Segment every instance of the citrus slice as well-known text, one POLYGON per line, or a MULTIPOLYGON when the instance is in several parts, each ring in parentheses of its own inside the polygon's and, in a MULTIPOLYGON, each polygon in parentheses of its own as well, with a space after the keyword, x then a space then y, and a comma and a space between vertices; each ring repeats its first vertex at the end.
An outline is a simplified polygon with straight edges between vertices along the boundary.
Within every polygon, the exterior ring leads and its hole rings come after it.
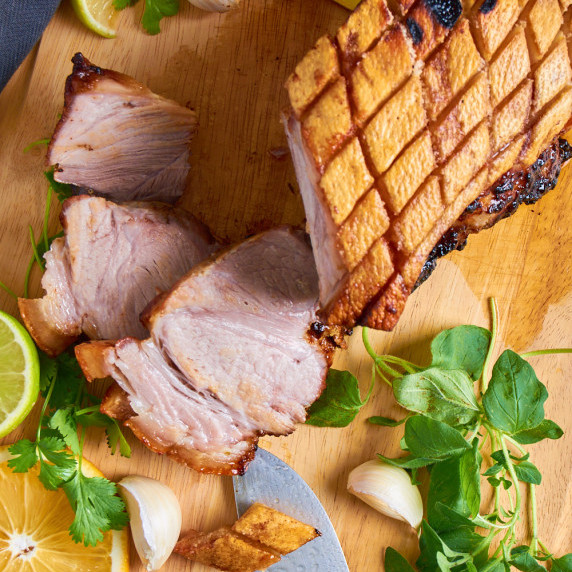
MULTIPOLYGON (((0 447, 0 569, 4 572, 33 572, 77 570, 84 572, 125 572, 129 570, 127 529, 105 532, 104 540, 94 547, 74 543, 69 534, 68 529, 74 519, 74 513, 63 490, 50 491, 44 488, 38 478, 38 468, 34 467, 28 473, 15 473, 6 465, 10 457, 8 446, 0 447)), ((104 476, 94 465, 82 459, 82 471, 87 477, 104 476)))
POLYGON ((13 317, 0 311, 0 437, 4 436, 14 429, 27 416, 37 399, 39 388, 39 363, 38 354, 34 343, 25 328, 13 317))
POLYGON ((113 7, 113 0, 72 0, 72 4, 77 15, 81 22, 92 31, 106 38, 114 38, 116 35, 116 28, 119 12, 113 7))

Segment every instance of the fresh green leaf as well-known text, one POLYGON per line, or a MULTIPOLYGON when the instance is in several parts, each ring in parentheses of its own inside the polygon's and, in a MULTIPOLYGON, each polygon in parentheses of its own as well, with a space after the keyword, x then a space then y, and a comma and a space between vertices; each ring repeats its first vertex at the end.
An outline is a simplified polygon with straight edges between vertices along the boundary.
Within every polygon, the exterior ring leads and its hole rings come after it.
POLYGON ((405 432, 404 436, 409 451, 415 456, 419 458, 426 458, 438 460, 442 460, 458 456, 470 449, 470 446, 459 431, 440 421, 422 415, 418 415, 408 419, 405 425, 405 432))
POLYGON ((467 554, 457 552, 448 547, 438 533, 430 526, 428 522, 424 520, 421 527, 422 531, 419 544, 420 548, 420 555, 416 563, 418 567, 421 571, 434 572, 438 569, 442 569, 439 565, 443 566, 445 563, 440 557, 438 561, 438 554, 444 555, 447 560, 447 565, 449 560, 461 558, 467 554))
POLYGON ((57 367, 56 380, 50 401, 50 407, 56 409, 64 408, 70 405, 76 404, 79 394, 84 390, 85 384, 85 378, 81 369, 75 357, 65 352, 54 358, 57 367))
POLYGON ((443 422, 453 426, 465 425, 474 422, 479 412, 478 404, 474 393, 473 382, 467 372, 459 369, 453 370, 447 370, 436 367, 432 367, 421 372, 407 375, 394 380, 393 387, 396 400, 405 408, 443 422))
POLYGON ((55 192, 59 202, 63 203, 66 199, 71 197, 73 193, 73 189, 72 185, 67 184, 56 181, 54 177, 54 167, 52 169, 44 172, 44 174, 54 192, 55 192))
POLYGON ((440 534, 442 541, 451 549, 459 553, 470 554, 474 564, 479 566, 485 563, 488 558, 488 553, 490 545, 491 539, 475 532, 473 527, 460 526, 449 530, 440 534))
POLYGON ((519 570, 526 572, 544 572, 547 570, 537 562, 530 553, 530 548, 527 546, 521 546, 514 548, 511 552, 511 557, 510 564, 519 570))
POLYGON ((47 490, 54 490, 71 477, 77 466, 77 461, 65 449, 65 444, 63 440, 50 437, 46 438, 42 438, 36 443, 40 458, 40 468, 39 479, 47 490))
POLYGON ((448 522, 447 529, 451 529, 463 526, 466 527, 470 527, 474 528, 477 524, 472 520, 449 506, 437 501, 433 507, 433 511, 441 516, 443 520, 448 522))
POLYGON ((495 463, 495 464, 488 468, 483 474, 483 476, 493 476, 499 473, 503 469, 503 465, 498 463, 495 463))
POLYGON ((38 351, 40 366, 40 387, 43 397, 46 396, 50 386, 57 376, 57 361, 41 351, 38 351))
POLYGON ((490 382, 482 400, 487 417, 496 428, 511 435, 536 427, 544 420, 544 409, 543 404, 549 395, 546 388, 537 378, 531 366, 517 354, 507 349, 501 355, 494 366, 490 382))
POLYGON ((111 418, 111 423, 108 424, 106 428, 107 438, 107 442, 112 454, 115 454, 118 446, 119 446, 120 455, 128 458, 131 456, 131 449, 116 420, 111 418))
POLYGON ((164 17, 176 15, 179 9, 179 0, 145 0, 145 7, 142 19, 142 24, 144 28, 149 34, 154 35, 160 33, 160 22, 164 17))
POLYGON ((118 495, 116 485, 104 478, 98 477, 88 478, 78 471, 71 479, 62 486, 75 513, 75 518, 70 528, 71 536, 75 542, 83 542, 86 546, 94 545, 103 539, 103 533, 111 529, 119 529, 125 526, 128 521, 124 503, 118 495))
POLYGON ((531 429, 521 431, 512 435, 514 439, 521 444, 532 444, 547 438, 550 439, 559 439, 563 434, 563 430, 554 422, 545 418, 539 425, 531 429))
POLYGON ((368 422, 377 425, 391 427, 395 427, 400 425, 406 422, 407 417, 400 420, 395 420, 390 418, 379 416, 372 416, 367 419, 368 422))
POLYGON ((416 469, 428 466, 437 462, 435 459, 419 458, 412 455, 409 455, 405 457, 393 459, 384 456, 380 454, 376 455, 382 460, 390 465, 406 469, 416 469))
POLYGON ((385 572, 415 572, 413 567, 409 563, 401 554, 391 547, 387 547, 385 554, 385 572))
POLYGON ((540 472, 536 466, 532 463, 528 461, 525 461, 518 464, 515 464, 514 467, 518 480, 522 482, 530 483, 536 485, 541 485, 542 476, 540 472))
POLYGON ((325 389, 320 397, 309 408, 306 423, 311 425, 323 427, 345 427, 353 420, 366 401, 362 402, 357 378, 348 372, 330 369, 327 376, 325 389))
POLYGON ((552 564, 551 572, 572 572, 572 552, 559 558, 553 559, 552 564))
POLYGON ((439 510, 438 505, 445 505, 464 517, 474 516, 478 514, 480 503, 480 469, 481 457, 476 447, 465 451, 462 455, 441 462, 433 466, 431 471, 427 501, 427 520, 436 532, 441 533, 457 526, 439 510))
POLYGON ((501 485, 501 480, 498 479, 498 478, 491 476, 487 478, 487 480, 491 486, 495 487, 495 488, 501 485))
POLYGON ((510 566, 506 562, 499 558, 490 560, 477 570, 480 572, 510 572, 510 566))
POLYGON ((49 420, 48 424, 52 429, 56 429, 62 436, 66 444, 72 451, 76 455, 80 454, 80 444, 77 431, 78 427, 74 414, 74 409, 70 407, 60 409, 56 410, 49 420))
POLYGON ((113 0, 113 6, 116 10, 120 11, 130 6, 132 6, 136 4, 138 0, 113 0))
POLYGON ((490 331, 476 326, 468 325, 463 325, 440 332, 433 340, 431 344, 431 350, 433 358, 431 366, 451 370, 464 370, 473 380, 477 380, 481 376, 491 337, 490 331))
POLYGON ((25 473, 34 466, 35 466, 39 459, 38 458, 36 444, 27 439, 23 439, 9 446, 9 452, 14 456, 8 461, 8 465, 15 473, 25 473))

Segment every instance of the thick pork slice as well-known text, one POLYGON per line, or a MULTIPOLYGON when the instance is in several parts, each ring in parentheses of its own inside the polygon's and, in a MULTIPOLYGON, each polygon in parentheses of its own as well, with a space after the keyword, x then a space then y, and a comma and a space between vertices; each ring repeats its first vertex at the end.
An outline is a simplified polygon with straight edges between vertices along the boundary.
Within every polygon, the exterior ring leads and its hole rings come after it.
POLYGON ((138 316, 159 291, 165 291, 191 268, 214 252, 215 244, 207 229, 186 211, 162 204, 142 203, 130 203, 119 205, 99 197, 79 196, 67 200, 63 205, 61 220, 66 236, 54 240, 45 257, 47 269, 41 281, 46 293, 42 299, 19 299, 19 306, 24 321, 40 348, 52 355, 60 353, 82 333, 93 339, 117 339, 127 336, 146 337, 146 331, 138 316))
POLYGON ((189 143, 196 129, 195 113, 173 101, 155 94, 132 78, 117 72, 94 66, 78 52, 73 58, 73 71, 66 81, 64 109, 49 146, 47 160, 49 165, 55 165, 54 177, 58 181, 75 185, 117 201, 151 200, 173 203, 184 193, 189 167, 189 143))
POLYGON ((323 389, 333 346, 327 335, 318 340, 314 334, 318 296, 318 280, 311 249, 303 232, 282 228, 265 232, 229 249, 192 270, 170 291, 162 295, 147 308, 144 318, 152 337, 144 342, 128 339, 111 346, 95 343, 77 346, 76 354, 88 378, 111 375, 124 392, 124 399, 118 399, 115 389, 102 406, 108 412, 123 418, 127 401, 133 413, 127 421, 140 439, 153 449, 167 454, 197 470, 222 474, 241 473, 252 457, 258 437, 263 434, 284 435, 293 431, 296 423, 305 421, 307 407, 318 397, 323 389))
POLYGON ((322 37, 295 69, 286 84, 291 106, 283 119, 305 208, 320 280, 320 300, 325 321, 349 327, 358 324, 389 330, 395 325, 431 251, 470 204, 488 189, 497 188, 499 179, 510 170, 511 177, 530 174, 540 155, 566 127, 572 114, 572 72, 569 56, 569 22, 565 25, 563 15, 569 3, 556 0, 447 0, 438 3, 427 0, 363 0, 334 38, 322 37))

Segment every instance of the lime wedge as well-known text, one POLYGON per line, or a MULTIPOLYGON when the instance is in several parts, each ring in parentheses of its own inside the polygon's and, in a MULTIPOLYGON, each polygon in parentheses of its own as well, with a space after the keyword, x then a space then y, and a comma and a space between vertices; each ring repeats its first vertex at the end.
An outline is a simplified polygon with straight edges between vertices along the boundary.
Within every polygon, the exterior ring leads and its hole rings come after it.
POLYGON ((13 317, 0 311, 0 438, 6 435, 22 422, 32 408, 38 397, 40 372, 38 354, 33 341, 23 326, 13 317))
POLYGON ((72 0, 72 4, 77 15, 81 22, 92 31, 106 38, 114 38, 116 35, 116 26, 119 14, 113 5, 113 0, 72 0))

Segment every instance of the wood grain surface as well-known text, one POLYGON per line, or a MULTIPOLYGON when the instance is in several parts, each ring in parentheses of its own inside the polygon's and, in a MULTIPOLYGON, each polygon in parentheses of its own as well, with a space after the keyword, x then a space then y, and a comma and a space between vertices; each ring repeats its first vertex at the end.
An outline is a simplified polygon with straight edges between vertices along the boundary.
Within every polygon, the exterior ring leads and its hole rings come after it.
MULTIPOLYGON (((70 58, 79 50, 97 65, 128 73, 159 93, 196 108, 201 127, 192 144, 192 178, 182 203, 209 226, 219 238, 237 240, 252 232, 281 223, 304 224, 304 213, 289 155, 277 159, 287 143, 278 117, 287 100, 282 85, 296 63, 322 33, 333 33, 349 13, 330 0, 244 0, 238 10, 222 15, 204 13, 182 1, 180 14, 163 22, 161 34, 151 38, 139 26, 141 7, 123 13, 117 40, 103 40, 83 28, 65 2, 32 52, 0 96, 0 279, 21 295, 30 252, 27 225, 40 232, 46 193, 43 147, 22 153, 27 143, 50 136, 62 107, 64 80, 71 69, 70 58)), ((572 248, 572 171, 566 167, 557 188, 532 207, 521 207, 516 215, 470 240, 467 248, 444 259, 430 280, 412 296, 396 331, 372 335, 375 348, 422 362, 427 359, 427 341, 441 329, 463 323, 488 325, 487 297, 496 296, 501 310, 501 341, 516 351, 572 345, 572 274, 569 267, 572 248)), ((383 550, 390 544, 413 559, 416 555, 416 534, 407 526, 383 516, 345 492, 348 471, 378 453, 396 455, 401 431, 366 424, 369 415, 403 416, 387 387, 378 382, 372 399, 348 429, 322 429, 302 426, 288 438, 264 438, 261 444, 290 464, 313 488, 331 517, 352 572, 383 570, 383 550)), ((544 474, 538 497, 541 536, 557 554, 572 551, 572 440, 571 389, 572 358, 566 355, 533 358, 533 365, 550 392, 546 413, 567 431, 561 440, 531 446, 532 457, 544 474)), ((183 507, 183 529, 210 530, 235 520, 231 479, 201 475, 148 451, 129 434, 134 456, 130 459, 109 455, 102 434, 95 430, 90 432, 85 454, 113 480, 128 474, 147 474, 172 486, 183 507)), ((362 347, 359 329, 355 331, 345 352, 338 354, 335 366, 356 372, 365 390, 372 366, 362 347)), ((207 570, 178 556, 171 557, 163 569, 169 572, 207 570)), ((23 436, 30 437, 39 412, 36 408, 30 418, 2 442, 9 443, 23 436)), ((0 309, 16 314, 16 303, 0 289, 0 309)), ((31 295, 40 294, 39 275, 34 275, 31 295)), ((143 570, 133 549, 131 570, 143 570)), ((54 232, 58 225, 55 211, 49 223, 54 232)))

